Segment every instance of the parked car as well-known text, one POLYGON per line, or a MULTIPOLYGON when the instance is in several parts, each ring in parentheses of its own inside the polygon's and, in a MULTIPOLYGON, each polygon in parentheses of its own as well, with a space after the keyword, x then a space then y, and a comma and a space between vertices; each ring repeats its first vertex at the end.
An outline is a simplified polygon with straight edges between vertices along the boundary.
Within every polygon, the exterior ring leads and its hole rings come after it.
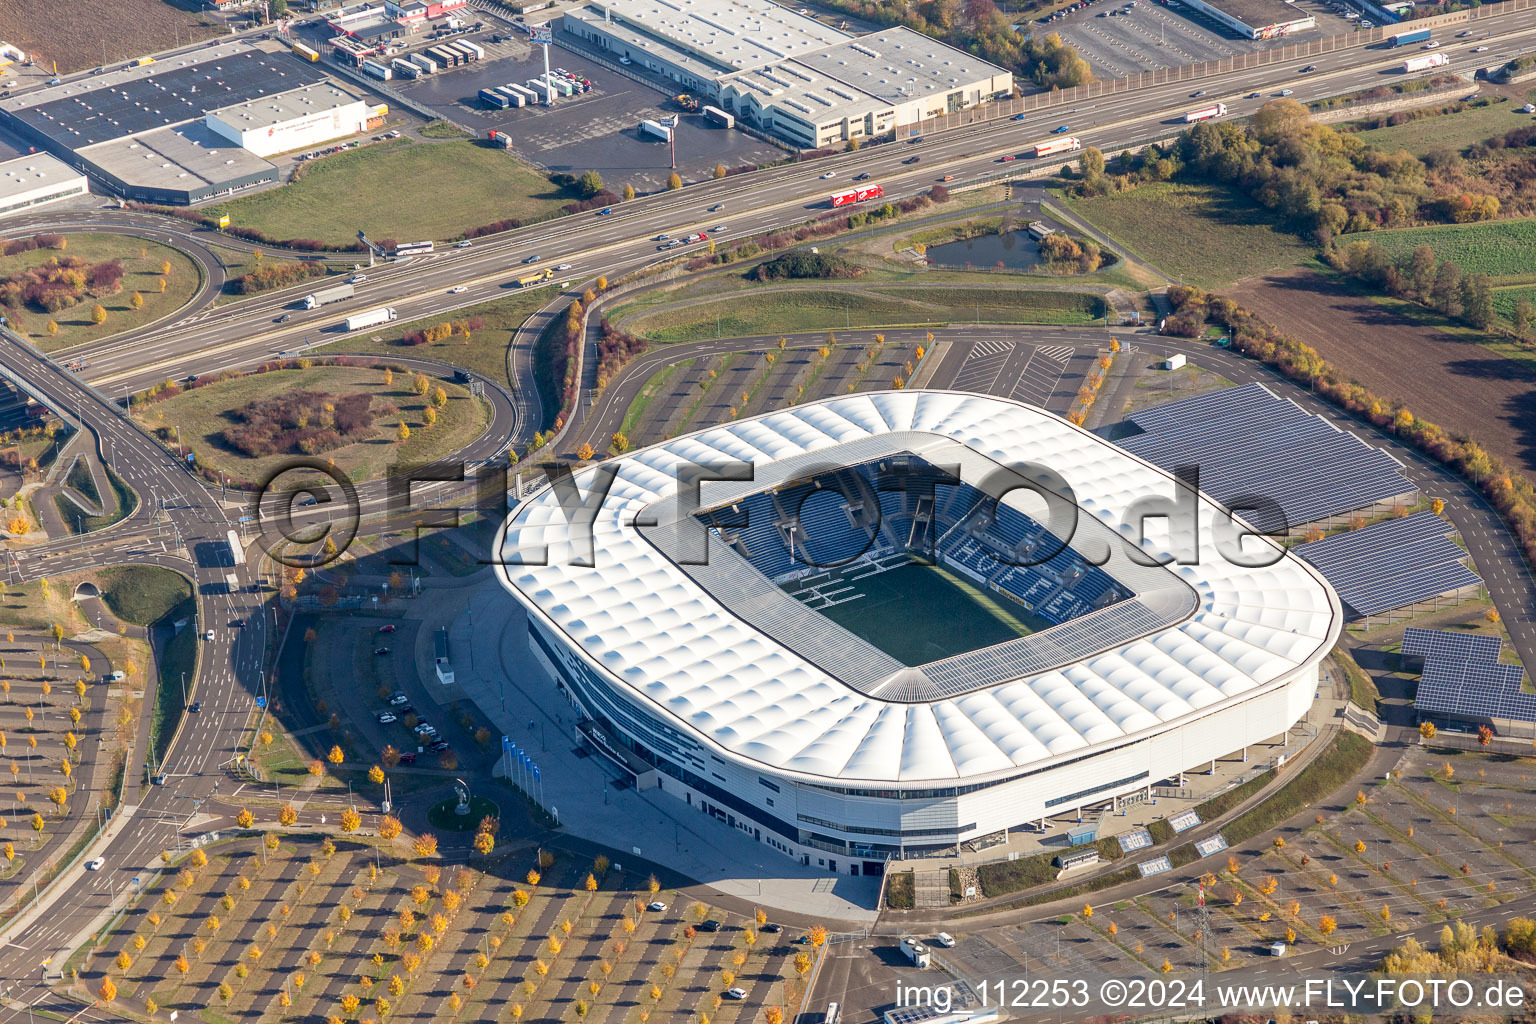
POLYGON ((396 624, 385 624, 378 628, 377 633, 384 634, 394 633, 398 628, 396 624))
POLYGON ((449 749, 450 745, 446 740, 439 739, 430 744, 428 749, 432 752, 441 752, 449 749))
POLYGON ((397 692, 392 695, 389 700, 390 705, 394 707, 399 707, 407 704, 409 699, 405 693, 397 692))
POLYGON ((405 752, 400 754, 399 763, 403 765, 411 765, 416 763, 417 756, 415 752, 405 752))
POLYGON ((712 919, 706 919, 698 923, 696 929, 701 932, 718 932, 720 929, 720 923, 712 919))
POLYGON ((760 927, 759 931, 763 933, 778 933, 782 931, 782 926, 775 923, 765 923, 760 927))
POLYGON ((375 649, 373 653, 377 656, 382 656, 390 654, 391 649, 386 646, 382 646, 375 649))
POLYGON ((668 909, 668 905, 664 902, 660 901, 652 901, 647 905, 646 909, 651 912, 664 912, 668 909))
POLYGON ((387 711, 379 713, 376 717, 377 721, 381 724, 392 724, 398 720, 394 714, 387 711))
POLYGON ((728 998, 734 1000, 741 1000, 746 998, 747 994, 746 990, 739 987, 733 987, 726 990, 723 994, 728 998))

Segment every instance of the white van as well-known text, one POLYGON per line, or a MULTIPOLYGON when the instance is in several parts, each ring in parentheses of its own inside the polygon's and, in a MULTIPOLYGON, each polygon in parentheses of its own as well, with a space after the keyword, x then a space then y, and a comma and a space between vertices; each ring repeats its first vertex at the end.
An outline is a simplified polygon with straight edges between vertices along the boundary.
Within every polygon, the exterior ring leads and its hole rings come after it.
POLYGON ((125 671, 121 670, 115 670, 106 677, 107 682, 116 683, 126 681, 127 675, 125 671))
POLYGON ((955 946, 955 939, 949 934, 945 932, 940 932, 934 937, 934 942, 939 945, 946 948, 951 948, 955 946))

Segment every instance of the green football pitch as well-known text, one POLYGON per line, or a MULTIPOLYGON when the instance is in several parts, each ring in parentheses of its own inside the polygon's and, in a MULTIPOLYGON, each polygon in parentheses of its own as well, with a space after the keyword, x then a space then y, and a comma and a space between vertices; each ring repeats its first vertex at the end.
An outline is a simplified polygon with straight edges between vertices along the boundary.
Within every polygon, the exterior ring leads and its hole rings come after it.
MULTIPOLYGON (((962 578, 937 567, 913 563, 844 584, 855 589, 843 596, 864 595, 818 610, 828 618, 909 667, 919 665, 1027 635, 1047 625, 1016 607, 1012 608, 962 578)), ((785 588, 793 595, 806 588, 805 583, 785 588)), ((816 583, 827 590, 826 577, 818 577, 816 583)))

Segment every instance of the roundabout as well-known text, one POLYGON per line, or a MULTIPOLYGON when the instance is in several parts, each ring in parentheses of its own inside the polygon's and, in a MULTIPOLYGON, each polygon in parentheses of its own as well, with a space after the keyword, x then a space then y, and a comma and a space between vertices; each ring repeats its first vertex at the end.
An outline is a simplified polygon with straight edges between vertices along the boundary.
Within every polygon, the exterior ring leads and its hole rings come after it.
POLYGON ((486 817, 500 819, 500 808, 495 802, 481 796, 472 796, 468 802, 467 813, 458 813, 459 801, 457 797, 450 797, 435 804, 427 810, 427 819, 433 827, 446 832, 470 832, 475 830, 486 817))

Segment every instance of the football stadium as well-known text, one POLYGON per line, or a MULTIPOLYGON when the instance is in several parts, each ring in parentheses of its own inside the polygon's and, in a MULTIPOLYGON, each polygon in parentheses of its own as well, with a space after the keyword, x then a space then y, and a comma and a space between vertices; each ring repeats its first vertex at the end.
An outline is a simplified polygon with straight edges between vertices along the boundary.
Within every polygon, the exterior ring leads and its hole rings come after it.
POLYGON ((956 392, 900 391, 839 397, 706 429, 586 468, 531 493, 512 510, 499 538, 501 583, 527 612, 530 654, 575 708, 590 746, 636 778, 796 859, 842 873, 879 873, 886 859, 967 843, 1145 796, 1161 781, 1285 733, 1308 710, 1343 620, 1340 601, 1318 571, 1165 471, 1050 413, 1004 399, 956 392))

